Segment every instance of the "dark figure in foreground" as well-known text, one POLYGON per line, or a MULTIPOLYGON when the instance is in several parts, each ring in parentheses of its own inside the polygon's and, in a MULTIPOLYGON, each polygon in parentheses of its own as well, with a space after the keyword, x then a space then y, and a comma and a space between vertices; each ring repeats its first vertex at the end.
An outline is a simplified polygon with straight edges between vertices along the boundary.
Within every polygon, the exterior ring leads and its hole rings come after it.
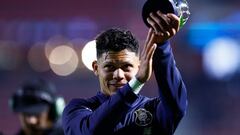
POLYGON ((179 18, 173 14, 163 14, 159 11, 150 15, 147 22, 153 27, 149 29, 149 32, 143 49, 140 55, 138 42, 129 31, 118 29, 109 29, 97 36, 96 40, 97 56, 97 60, 92 63, 94 74, 98 77, 100 84, 100 89, 96 96, 86 99, 73 99, 66 107, 63 114, 63 127, 66 135, 173 135, 179 123, 186 111, 187 102, 185 85, 176 66, 171 47, 168 39, 175 35, 179 30, 179 18), (150 98, 140 95, 139 93, 143 86, 150 79, 153 70, 158 86, 159 95, 154 98, 150 98))
POLYGON ((27 82, 20 87, 13 95, 10 100, 10 106, 13 112, 15 112, 19 117, 19 118, 21 125, 21 129, 15 134, 18 135, 64 135, 64 133, 62 127, 61 127, 59 119, 62 113, 64 107, 64 99, 61 97, 57 96, 55 88, 55 86, 51 83, 45 80, 41 79, 35 79, 37 80, 32 80, 27 82))

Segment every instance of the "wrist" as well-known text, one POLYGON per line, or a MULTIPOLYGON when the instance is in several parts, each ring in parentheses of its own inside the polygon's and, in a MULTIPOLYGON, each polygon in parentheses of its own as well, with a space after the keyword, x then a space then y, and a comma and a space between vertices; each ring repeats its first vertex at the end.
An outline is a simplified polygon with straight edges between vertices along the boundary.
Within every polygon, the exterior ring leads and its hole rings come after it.
POLYGON ((133 92, 136 94, 138 94, 144 85, 145 84, 141 82, 134 76, 129 82, 129 86, 131 87, 133 92))
POLYGON ((145 82, 143 78, 143 77, 138 76, 138 74, 136 74, 132 79, 134 78, 141 83, 144 84, 145 82))

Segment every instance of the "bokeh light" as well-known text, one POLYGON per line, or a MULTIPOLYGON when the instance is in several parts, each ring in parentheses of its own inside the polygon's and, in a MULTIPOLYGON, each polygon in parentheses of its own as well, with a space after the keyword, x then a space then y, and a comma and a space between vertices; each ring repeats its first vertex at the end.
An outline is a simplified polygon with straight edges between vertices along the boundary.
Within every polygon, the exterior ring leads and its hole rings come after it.
POLYGON ((20 64, 22 61, 22 57, 21 52, 18 48, 15 42, 11 41, 0 41, 0 70, 4 70, 9 71, 14 70, 18 68, 19 68, 20 64))
POLYGON ((77 54, 74 49, 66 45, 62 45, 53 49, 49 56, 49 63, 52 70, 52 71, 58 75, 63 76, 67 76, 73 73, 77 68, 79 60, 77 54))
POLYGON ((83 47, 82 52, 82 61, 86 67, 90 70, 94 70, 92 68, 92 62, 97 59, 96 54, 96 41, 94 40, 89 42, 83 47))
POLYGON ((44 48, 44 44, 42 43, 36 43, 35 45, 31 46, 30 50, 29 48, 28 56, 28 60, 30 65, 35 71, 40 72, 44 72, 49 70, 50 69, 49 64, 47 58, 45 54, 44 48))
POLYGON ((206 72, 209 76, 214 78, 217 79, 228 79, 236 72, 239 67, 240 61, 239 62, 240 56, 240 47, 238 43, 234 39, 228 38, 222 37, 224 38, 218 38, 212 41, 208 44, 204 50, 203 55, 203 65, 206 72))
POLYGON ((60 35, 57 35, 52 37, 46 42, 45 47, 45 54, 48 59, 50 54, 53 50, 53 49, 61 45, 65 45, 73 47, 72 46, 71 42, 69 42, 69 40, 64 37, 60 35))

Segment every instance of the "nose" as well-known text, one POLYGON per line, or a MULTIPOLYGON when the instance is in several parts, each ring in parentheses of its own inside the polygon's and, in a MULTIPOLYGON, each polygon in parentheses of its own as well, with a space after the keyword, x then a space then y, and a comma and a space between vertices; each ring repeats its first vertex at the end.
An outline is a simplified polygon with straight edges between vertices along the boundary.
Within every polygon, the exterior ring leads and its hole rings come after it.
POLYGON ((32 125, 34 125, 38 123, 38 119, 37 116, 31 115, 33 116, 30 116, 26 117, 27 124, 28 123, 32 125))
POLYGON ((120 68, 119 68, 115 70, 113 74, 113 79, 120 80, 124 79, 124 71, 120 68))

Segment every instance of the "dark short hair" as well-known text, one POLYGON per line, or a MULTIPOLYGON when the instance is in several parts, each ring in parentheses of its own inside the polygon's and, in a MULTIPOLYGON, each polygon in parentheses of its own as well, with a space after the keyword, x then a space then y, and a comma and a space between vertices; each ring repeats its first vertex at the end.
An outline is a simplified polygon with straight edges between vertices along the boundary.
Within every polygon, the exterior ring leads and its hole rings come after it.
POLYGON ((102 54, 109 51, 113 51, 118 52, 123 50, 126 49, 130 51, 135 52, 138 56, 139 52, 139 44, 137 40, 132 33, 128 30, 126 30, 118 28, 111 28, 99 34, 96 38, 96 44, 97 54, 97 58, 101 57, 102 54))

